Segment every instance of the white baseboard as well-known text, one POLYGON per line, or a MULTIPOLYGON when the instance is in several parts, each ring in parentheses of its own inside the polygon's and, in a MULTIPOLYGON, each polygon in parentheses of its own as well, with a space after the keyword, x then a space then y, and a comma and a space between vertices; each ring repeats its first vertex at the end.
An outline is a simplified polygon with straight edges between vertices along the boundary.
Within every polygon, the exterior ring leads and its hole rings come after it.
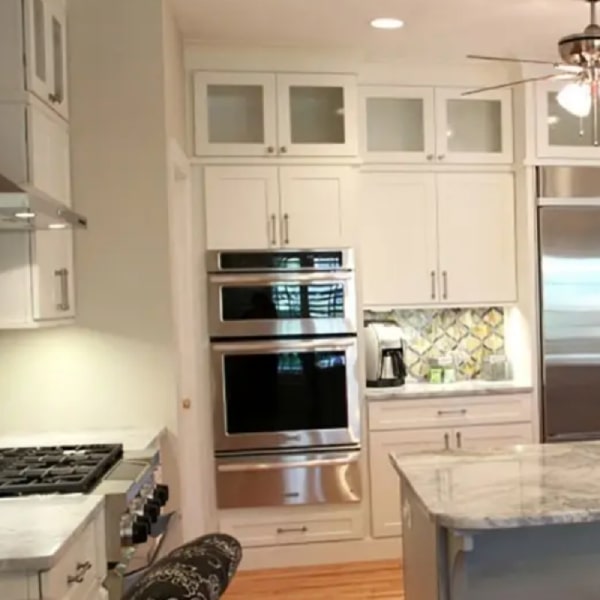
POLYGON ((283 545, 264 547, 244 548, 240 570, 252 570, 341 563, 401 559, 402 545, 401 537, 394 538, 378 539, 367 538, 363 540, 317 543, 298 545, 283 545))

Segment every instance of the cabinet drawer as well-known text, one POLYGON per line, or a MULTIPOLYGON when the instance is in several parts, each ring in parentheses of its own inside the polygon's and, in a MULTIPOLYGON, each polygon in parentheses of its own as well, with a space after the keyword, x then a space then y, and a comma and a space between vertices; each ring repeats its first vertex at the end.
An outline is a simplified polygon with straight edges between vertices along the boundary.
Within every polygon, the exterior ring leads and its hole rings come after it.
POLYGON ((531 419, 531 396, 527 394, 503 394, 497 395, 466 397, 444 398, 421 400, 376 401, 369 404, 369 427, 371 431, 470 425, 478 424, 527 421, 531 419))
POLYGON ((41 574, 41 594, 42 600, 78 600, 85 597, 90 589, 97 586, 103 575, 105 565, 100 563, 97 548, 97 535, 96 522, 91 522, 70 546, 67 551, 57 564, 49 571, 41 574), (75 577, 79 577, 79 581, 71 581, 75 577))
POLYGON ((296 516, 291 516, 288 511, 280 517, 251 516, 230 518, 226 516, 221 518, 220 527, 221 531, 232 535, 240 541, 243 547, 270 546, 356 539, 364 537, 364 522, 362 512, 358 511, 335 511, 300 513, 296 516))

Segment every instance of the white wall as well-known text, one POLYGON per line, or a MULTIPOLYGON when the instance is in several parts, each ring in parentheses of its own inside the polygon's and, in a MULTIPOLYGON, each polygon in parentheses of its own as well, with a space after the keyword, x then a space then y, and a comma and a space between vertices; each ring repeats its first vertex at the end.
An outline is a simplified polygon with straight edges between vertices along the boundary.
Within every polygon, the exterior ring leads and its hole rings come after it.
MULTIPOLYGON (((78 314, 77 327, 22 333, 0 333, 0 430, 40 430, 155 425, 176 426, 176 383, 171 306, 168 226, 165 104, 163 39, 169 37, 171 57, 178 43, 173 31, 163 35, 163 4, 161 0, 69 0, 72 164, 74 205, 89 218, 89 229, 76 235, 76 259, 78 314)), ((180 129, 173 108, 169 121, 172 132, 180 129)))

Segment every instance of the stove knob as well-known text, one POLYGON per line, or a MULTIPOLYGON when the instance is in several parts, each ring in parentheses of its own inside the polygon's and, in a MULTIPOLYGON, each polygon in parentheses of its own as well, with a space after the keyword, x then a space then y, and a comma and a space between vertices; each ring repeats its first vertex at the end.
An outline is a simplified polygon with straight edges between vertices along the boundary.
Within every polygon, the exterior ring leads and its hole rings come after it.
POLYGON ((169 487, 163 484, 159 484, 155 486, 154 495, 154 499, 158 501, 161 506, 164 506, 168 502, 169 498, 169 487))
POLYGON ((160 515, 160 507, 159 503, 153 500, 147 500, 144 506, 144 516, 149 519, 151 523, 155 523, 160 515))
POLYGON ((132 524, 132 531, 131 540, 133 544, 142 544, 146 542, 148 538, 150 531, 150 525, 148 521, 143 517, 136 517, 132 524))

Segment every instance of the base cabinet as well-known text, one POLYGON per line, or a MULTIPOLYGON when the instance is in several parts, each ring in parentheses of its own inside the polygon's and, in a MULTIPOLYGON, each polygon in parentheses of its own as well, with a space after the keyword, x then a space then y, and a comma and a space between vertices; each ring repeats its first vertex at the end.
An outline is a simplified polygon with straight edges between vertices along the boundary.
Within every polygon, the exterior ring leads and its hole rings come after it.
POLYGON ((399 479, 390 462, 389 453, 404 454, 432 451, 490 448, 533 442, 533 432, 531 423, 510 423, 479 425, 471 425, 417 429, 371 431, 369 435, 369 451, 370 455, 372 530, 373 536, 377 538, 401 535, 401 504, 399 479))
POLYGON ((353 173, 351 167, 206 167, 205 172, 205 199, 208 249, 220 250, 284 248, 323 248, 344 246, 349 243, 353 193, 353 173))

